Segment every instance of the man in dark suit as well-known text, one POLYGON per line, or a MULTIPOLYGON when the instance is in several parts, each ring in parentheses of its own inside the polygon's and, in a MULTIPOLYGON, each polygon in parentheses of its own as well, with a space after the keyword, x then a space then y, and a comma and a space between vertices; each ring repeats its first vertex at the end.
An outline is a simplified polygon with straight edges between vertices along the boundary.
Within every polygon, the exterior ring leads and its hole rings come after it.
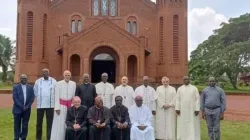
POLYGON ((19 140, 20 137, 21 139, 22 140, 26 140, 26 139, 28 132, 28 124, 30 116, 31 111, 31 107, 34 101, 34 94, 33 87, 27 84, 27 76, 24 74, 22 74, 20 78, 20 83, 13 86, 13 102, 14 100, 13 110, 12 112, 14 116, 14 140, 19 140), (21 128, 22 125, 22 130, 21 128))
POLYGON ((88 74, 84 74, 83 77, 83 81, 84 83, 78 86, 76 90, 75 96, 79 96, 81 99, 81 104, 87 107, 87 109, 88 109, 94 105, 94 101, 96 96, 97 96, 96 89, 94 85, 89 83, 89 76, 88 74))

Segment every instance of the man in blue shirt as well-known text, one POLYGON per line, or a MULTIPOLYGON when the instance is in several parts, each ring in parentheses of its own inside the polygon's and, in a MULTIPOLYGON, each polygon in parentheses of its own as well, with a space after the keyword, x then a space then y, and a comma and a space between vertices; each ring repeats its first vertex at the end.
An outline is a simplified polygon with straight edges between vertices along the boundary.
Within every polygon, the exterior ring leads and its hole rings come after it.
POLYGON ((22 74, 20 78, 20 84, 18 84, 14 85, 13 90, 13 102, 14 100, 13 110, 12 112, 14 116, 14 140, 19 140, 19 139, 23 140, 27 140, 26 139, 28 132, 28 125, 31 112, 31 107, 34 101, 34 94, 33 87, 27 84, 27 76, 24 74, 22 74), (22 130, 21 128, 22 125, 22 130))
POLYGON ((202 92, 201 98, 201 102, 202 118, 206 120, 208 129, 208 133, 210 140, 220 140, 220 119, 221 121, 224 117, 224 113, 226 109, 226 100, 224 91, 220 88, 221 87, 216 86, 216 82, 214 77, 210 77, 209 80, 209 86, 205 88, 202 92))

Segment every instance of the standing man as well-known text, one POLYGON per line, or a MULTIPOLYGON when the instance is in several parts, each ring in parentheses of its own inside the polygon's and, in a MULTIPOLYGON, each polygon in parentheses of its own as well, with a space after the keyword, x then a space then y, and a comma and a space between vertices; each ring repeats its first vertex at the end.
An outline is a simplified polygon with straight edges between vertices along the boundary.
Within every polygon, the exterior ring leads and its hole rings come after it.
POLYGON ((212 140, 220 140, 220 119, 221 121, 224 117, 224 113, 226 109, 226 99, 224 91, 220 88, 221 87, 216 86, 216 82, 214 77, 210 77, 209 80, 209 86, 205 88, 202 92, 201 98, 201 102, 202 118, 206 120, 208 131, 209 139, 212 140))
POLYGON ((88 74, 84 74, 83 77, 83 82, 84 82, 83 84, 78 86, 76 90, 75 96, 79 96, 81 99, 81 104, 87 107, 88 109, 94 105, 94 100, 97 95, 96 93, 96 89, 95 86, 89 83, 89 76, 88 74))
POLYGON ((88 112, 87 107, 81 105, 81 100, 78 96, 74 96, 72 102, 73 100, 73 105, 72 107, 68 109, 67 113, 66 122, 67 127, 66 132, 66 140, 87 140, 87 125, 87 114, 88 112))
POLYGON ((26 139, 28 132, 28 125, 30 117, 31 109, 34 99, 34 94, 33 87, 27 84, 27 76, 24 74, 22 74, 20 78, 20 84, 14 85, 13 90, 13 99, 14 103, 12 112, 14 117, 14 140, 26 140, 26 139), (21 128, 22 125, 22 130, 21 128))
POLYGON ((165 77, 162 78, 162 84, 164 85, 159 86, 156 91, 157 95, 157 108, 156 113, 157 111, 156 118, 156 125, 155 130, 156 128, 156 138, 160 140, 176 140, 175 138, 176 120, 175 105, 176 93, 176 89, 173 87, 169 85, 169 78, 165 77))
POLYGON ((115 101, 116 104, 110 109, 111 115, 111 119, 112 127, 113 125, 112 131, 114 138, 114 140, 130 140, 130 125, 129 127, 130 121, 128 112, 128 108, 123 105, 122 104, 122 97, 120 96, 116 96, 115 101))
POLYGON ((145 105, 143 105, 143 98, 140 96, 136 96, 135 100, 136 104, 132 106, 131 107, 129 110, 129 114, 132 126, 131 125, 131 130, 130 139, 133 140, 155 140, 154 132, 154 128, 152 126, 152 118, 153 116, 151 111, 150 108, 145 105))
POLYGON ((89 132, 89 140, 110 140, 111 129, 110 126, 110 120, 111 114, 110 116, 110 111, 107 107, 103 106, 103 101, 101 97, 99 96, 98 95, 95 99, 95 105, 90 108, 88 112, 87 119, 88 117, 88 122, 90 123, 89 132))
POLYGON ((47 125, 46 123, 47 131, 47 140, 50 140, 52 124, 54 111, 55 98, 54 91, 55 85, 57 82, 55 79, 49 76, 49 70, 45 68, 45 69, 42 70, 42 73, 43 77, 42 77, 37 80, 36 81, 34 87, 34 92, 36 96, 37 100, 37 115, 36 134, 36 140, 42 140, 42 132, 43 118, 45 113, 46 113, 46 117, 47 125))
POLYGON ((101 96, 103 100, 104 104, 104 106, 108 107, 106 108, 111 108, 112 106, 112 102, 114 91, 114 86, 111 84, 107 82, 108 78, 108 74, 107 73, 103 73, 101 76, 102 82, 99 83, 95 85, 97 94, 101 96))
POLYGON ((135 93, 134 98, 139 95, 143 97, 143 104, 147 106, 151 109, 153 115, 157 114, 156 113, 156 101, 157 97, 155 89, 150 86, 149 86, 148 82, 148 78, 149 77, 145 76, 143 78, 143 85, 140 86, 135 89, 135 93))
POLYGON ((113 98, 112 104, 114 105, 115 103, 115 97, 118 96, 118 95, 123 97, 123 102, 122 104, 126 106, 128 108, 129 108, 134 104, 134 100, 133 98, 134 94, 135 94, 133 89, 132 87, 128 85, 128 78, 125 76, 123 76, 121 80, 121 84, 122 83, 119 87, 118 85, 115 89, 115 92, 113 98))
POLYGON ((200 140, 200 119, 199 115, 200 105, 200 98, 198 89, 194 86, 190 84, 190 80, 188 76, 184 76, 184 85, 178 88, 177 92, 176 103, 175 109, 177 114, 177 140, 200 140))
POLYGON ((65 126, 67 111, 67 109, 71 107, 72 101, 72 99, 74 96, 76 88, 76 84, 75 82, 70 80, 71 76, 71 72, 69 71, 64 71, 63 77, 64 75, 64 80, 58 81, 55 87, 55 109, 52 128, 51 136, 51 140, 64 140, 65 138, 65 126))

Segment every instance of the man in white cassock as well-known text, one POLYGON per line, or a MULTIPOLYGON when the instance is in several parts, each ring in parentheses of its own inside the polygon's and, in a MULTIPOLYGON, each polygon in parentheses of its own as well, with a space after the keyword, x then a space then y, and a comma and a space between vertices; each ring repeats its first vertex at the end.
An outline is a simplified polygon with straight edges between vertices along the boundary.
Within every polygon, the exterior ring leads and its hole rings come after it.
POLYGON ((114 93, 113 99, 112 101, 112 105, 115 105, 115 97, 119 95, 120 96, 122 96, 123 100, 122 104, 128 108, 130 108, 134 103, 133 94, 134 96, 134 91, 132 87, 128 85, 128 78, 125 76, 123 76, 121 80, 122 85, 121 83, 121 85, 116 87, 114 93))
POLYGON ((107 82, 108 78, 108 74, 107 73, 103 73, 101 77, 102 80, 103 81, 95 85, 96 89, 96 93, 100 96, 101 96, 103 100, 103 104, 105 107, 110 108, 112 107, 112 103, 114 91, 114 86, 111 84, 107 82))
POLYGON ((194 86, 190 84, 190 80, 188 76, 186 76, 182 79, 184 79, 184 85, 178 88, 177 92, 175 109, 177 114, 177 140, 200 140, 200 119, 199 115, 200 105, 200 98, 198 89, 194 86))
MULTIPOLYGON (((149 107, 153 115, 155 116, 156 112, 156 100, 157 98, 155 89, 150 86, 149 86, 148 82, 148 78, 149 77, 145 76, 143 78, 143 85, 140 86, 135 89, 135 93, 133 97, 134 98, 139 95, 143 97, 143 104, 149 107)), ((155 124, 154 120, 155 120, 153 116, 152 122, 152 126, 156 125, 155 124)))
POLYGON ((151 111, 150 108, 145 105, 143 105, 143 97, 141 96, 136 96, 135 101, 137 103, 130 107, 129 112, 130 119, 131 121, 130 140, 155 140, 154 131, 154 127, 153 129, 151 121, 152 123, 153 116, 151 111))
POLYGON ((177 140, 175 139, 176 119, 175 106, 176 90, 175 88, 169 85, 169 78, 165 77, 163 77, 162 80, 162 85, 158 87, 157 87, 156 91, 157 95, 157 106, 156 113, 157 111, 156 118, 156 128, 155 126, 156 132, 156 139, 161 140, 177 140))
POLYGON ((58 81, 55 87, 55 106, 54 110, 55 110, 52 127, 51 138, 50 140, 64 140, 65 138, 66 126, 67 128, 66 123, 67 109, 71 107, 72 101, 73 96, 74 98, 76 87, 76 83, 70 80, 71 75, 70 71, 65 71, 64 74, 64 80, 58 81))

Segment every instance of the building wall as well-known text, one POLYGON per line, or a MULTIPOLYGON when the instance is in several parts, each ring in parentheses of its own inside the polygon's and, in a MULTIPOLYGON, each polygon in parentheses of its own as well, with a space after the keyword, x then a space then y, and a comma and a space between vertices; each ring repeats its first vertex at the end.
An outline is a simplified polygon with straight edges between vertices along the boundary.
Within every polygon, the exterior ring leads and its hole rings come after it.
POLYGON ((78 54, 81 60, 80 75, 89 71, 89 65, 84 65, 89 62, 91 51, 97 45, 109 45, 119 50, 120 66, 120 72, 119 76, 127 75, 126 63, 130 55, 136 55, 138 62, 138 76, 147 75, 151 78, 152 82, 160 82, 161 76, 168 76, 173 84, 178 84, 182 83, 182 77, 187 74, 187 0, 158 0, 156 4, 146 0, 118 0, 117 9, 117 16, 113 17, 93 16, 91 0, 53 0, 52 2, 49 0, 18 0, 19 25, 17 28, 18 44, 18 60, 16 66, 15 82, 18 82, 20 73, 24 73, 28 74, 30 82, 34 82, 36 78, 40 76, 40 72, 42 68, 46 67, 50 69, 50 74, 58 79, 61 79, 62 73, 65 69, 70 69, 70 63, 64 63, 70 61, 71 54, 78 54), (32 60, 25 60, 27 45, 27 11, 32 11, 34 16, 33 23, 33 35, 32 60), (178 39, 178 51, 179 57, 178 61, 173 61, 173 16, 177 14, 179 18, 178 39), (132 35, 139 40, 139 44, 134 42, 123 31, 118 31, 117 27, 126 32, 127 25, 127 21, 137 21, 137 35, 132 35), (75 34, 71 34, 71 20, 76 17, 81 19, 83 24, 81 33, 75 34), (145 56, 145 60, 140 57, 143 55, 141 48, 140 36, 143 36, 147 40, 145 45, 151 52, 150 56, 145 56), (45 13, 47 16, 47 22, 46 43, 44 43, 44 17, 45 13), (108 21, 106 24, 101 24, 100 27, 95 27, 96 24, 100 24, 101 21, 107 19, 108 21), (107 25, 109 21, 118 26, 113 28, 107 25), (58 55, 57 50, 63 47, 63 55, 58 55), (163 30, 161 33, 160 20, 163 16, 163 30), (163 42, 159 41, 163 32, 163 42), (46 56, 44 59, 42 54, 43 50, 46 56), (84 32, 90 32, 86 36, 84 32), (142 63, 142 59, 145 63, 145 67, 142 63), (162 59, 160 54, 163 54, 162 59), (44 46, 46 47, 44 51, 44 46))

